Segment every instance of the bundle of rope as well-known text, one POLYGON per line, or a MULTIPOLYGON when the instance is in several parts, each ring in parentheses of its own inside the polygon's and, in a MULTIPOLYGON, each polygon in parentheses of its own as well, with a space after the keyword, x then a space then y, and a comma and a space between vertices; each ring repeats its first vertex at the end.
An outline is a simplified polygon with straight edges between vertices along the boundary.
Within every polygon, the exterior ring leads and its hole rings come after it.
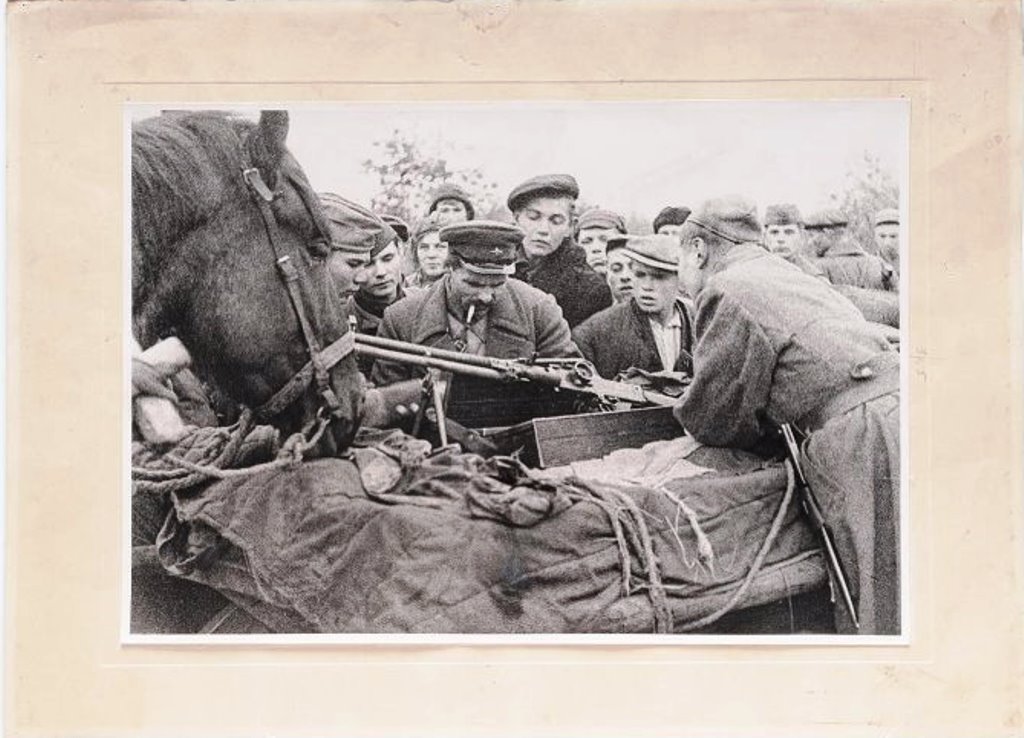
MULTIPOLYGON (((709 626, 739 606, 762 567, 778 536, 795 491, 795 475, 791 463, 786 461, 787 486, 767 534, 743 580, 724 604, 712 613, 693 621, 676 625, 668 601, 668 591, 672 588, 663 582, 650 528, 645 517, 649 516, 632 497, 620 489, 576 477, 568 481, 571 489, 570 496, 573 500, 586 500, 599 506, 608 517, 618 546, 623 596, 645 590, 651 602, 656 633, 688 632, 709 626), (639 564, 639 581, 634 580, 633 567, 634 555, 639 564)), ((678 497, 663 488, 658 490, 674 502, 687 519, 698 543, 697 559, 713 570, 714 552, 693 511, 678 497)), ((669 529, 673 533, 683 559, 687 563, 686 553, 677 531, 670 524, 669 529)))
POLYGON ((319 440, 327 425, 320 421, 309 440, 301 433, 294 434, 281 445, 279 432, 271 426, 256 425, 253 414, 249 409, 244 409, 237 423, 226 427, 196 427, 171 447, 142 443, 133 443, 132 476, 135 493, 166 494, 187 490, 212 480, 251 475, 269 469, 291 467, 301 462, 304 456, 319 440))

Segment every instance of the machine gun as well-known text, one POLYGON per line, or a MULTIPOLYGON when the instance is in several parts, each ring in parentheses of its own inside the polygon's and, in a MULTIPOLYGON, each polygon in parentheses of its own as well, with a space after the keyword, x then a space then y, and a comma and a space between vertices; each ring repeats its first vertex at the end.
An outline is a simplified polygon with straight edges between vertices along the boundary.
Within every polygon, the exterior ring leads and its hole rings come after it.
POLYGON ((637 385, 605 379, 599 376, 591 362, 578 358, 513 360, 474 355, 434 348, 381 337, 356 334, 355 349, 357 353, 381 360, 418 366, 428 369, 508 383, 534 383, 558 390, 589 396, 608 408, 623 403, 633 406, 673 406, 678 402, 678 398, 637 385))

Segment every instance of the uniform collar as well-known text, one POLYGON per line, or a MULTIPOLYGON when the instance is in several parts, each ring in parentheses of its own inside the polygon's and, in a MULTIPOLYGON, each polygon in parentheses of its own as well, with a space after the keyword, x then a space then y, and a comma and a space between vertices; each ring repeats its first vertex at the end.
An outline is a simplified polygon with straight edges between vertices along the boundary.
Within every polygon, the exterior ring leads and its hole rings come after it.
MULTIPOLYGON (((423 344, 440 334, 447 334, 449 330, 447 296, 447 292, 450 274, 446 274, 428 289, 412 336, 412 343, 423 344)), ((496 291, 493 303, 488 311, 488 331, 499 330, 519 336, 527 336, 525 325, 528 317, 515 299, 507 282, 504 287, 496 291)))

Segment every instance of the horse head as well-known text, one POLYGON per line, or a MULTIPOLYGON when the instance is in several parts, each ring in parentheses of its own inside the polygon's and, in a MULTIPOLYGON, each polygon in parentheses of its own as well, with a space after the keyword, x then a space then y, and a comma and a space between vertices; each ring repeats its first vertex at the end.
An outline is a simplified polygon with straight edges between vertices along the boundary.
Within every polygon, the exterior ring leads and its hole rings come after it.
POLYGON ((326 267, 329 239, 325 216, 304 172, 285 147, 289 118, 284 111, 263 111, 258 124, 221 113, 168 113, 133 125, 132 160, 133 247, 132 270, 133 330, 143 346, 173 332, 188 346, 198 373, 240 404, 262 410, 265 419, 287 433, 309 427, 319 418, 331 418, 331 433, 324 435, 323 454, 346 447, 358 426, 363 391, 354 356, 341 340, 349 330, 340 300, 326 267), (319 350, 341 349, 318 363, 319 350))

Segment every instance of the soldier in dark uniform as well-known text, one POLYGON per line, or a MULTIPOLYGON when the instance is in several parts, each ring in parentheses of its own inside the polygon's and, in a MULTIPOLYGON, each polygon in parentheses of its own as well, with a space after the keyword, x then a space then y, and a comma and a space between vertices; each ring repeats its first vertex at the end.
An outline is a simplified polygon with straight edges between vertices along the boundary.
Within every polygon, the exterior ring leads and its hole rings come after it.
POLYGON ((765 210, 764 225, 764 245, 770 251, 796 266, 806 273, 817 278, 827 280, 825 273, 817 264, 805 255, 806 239, 803 220, 798 208, 791 204, 769 205, 765 210))
MULTIPOLYGON (((487 221, 472 221, 445 226, 440 237, 448 243, 450 271, 428 289, 407 297, 386 309, 379 330, 380 336, 428 346, 505 359, 540 357, 559 358, 580 356, 559 307, 551 296, 521 281, 509 279, 523 239, 523 231, 512 225, 487 221)), ((376 385, 384 385, 422 375, 421 368, 378 360, 371 374, 376 385)))
MULTIPOLYGON (((894 634, 900 631, 899 540, 900 455, 899 450, 899 355, 889 344, 884 327, 865 320, 854 305, 827 284, 806 274, 762 248, 755 206, 740 197, 711 200, 689 219, 681 234, 680 279, 696 301, 696 336, 693 381, 675 410, 678 421, 696 440, 710 445, 746 448, 757 447, 776 424, 791 423, 809 433, 803 452, 804 470, 830 527, 857 602, 862 634, 894 634)), ((851 624, 840 609, 837 613, 839 629, 849 633, 851 624)))
POLYGON ((468 194, 460 186, 450 183, 444 183, 434 190, 427 211, 428 216, 435 213, 441 225, 475 219, 475 213, 473 205, 468 194))
POLYGON ((660 211, 653 222, 652 226, 654 234, 671 235, 677 235, 680 231, 684 223, 691 213, 691 209, 684 206, 667 206, 660 211))
POLYGON ((571 175, 554 174, 534 177, 512 189, 507 201, 516 223, 524 232, 522 259, 516 266, 515 277, 555 297, 570 327, 574 327, 591 315, 612 304, 611 292, 603 278, 588 265, 583 251, 573 240, 575 220, 574 205, 580 189, 571 175))
POLYGON ((631 237, 620 251, 632 264, 633 291, 629 299, 599 312, 589 318, 574 330, 573 337, 584 357, 593 363, 601 376, 610 379, 631 368, 639 368, 650 372, 673 371, 689 375, 692 371, 693 326, 688 308, 680 297, 677 273, 679 245, 675 237, 666 235, 631 237))
POLYGON ((625 222, 621 215, 611 211, 595 208, 585 212, 579 217, 576 228, 576 234, 577 242, 586 255, 587 263, 599 274, 604 275, 607 271, 607 246, 609 238, 626 234, 625 222))

